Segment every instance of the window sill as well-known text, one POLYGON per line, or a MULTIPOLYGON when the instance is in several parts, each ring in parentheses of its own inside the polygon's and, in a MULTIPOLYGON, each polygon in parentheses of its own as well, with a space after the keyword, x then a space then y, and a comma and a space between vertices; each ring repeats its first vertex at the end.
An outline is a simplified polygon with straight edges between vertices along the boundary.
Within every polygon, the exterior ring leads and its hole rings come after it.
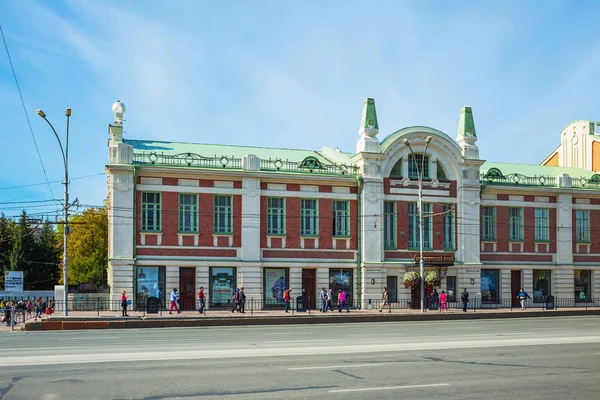
POLYGON ((218 232, 214 232, 212 233, 213 237, 230 237, 234 236, 234 233, 230 233, 222 232, 224 233, 218 232))
POLYGON ((446 248, 446 246, 443 250, 445 251, 443 252, 455 252, 456 250, 457 249, 453 247, 449 248, 451 247, 446 248))
POLYGON ((199 235, 199 232, 177 232, 177 235, 184 236, 194 236, 199 235))
POLYGON ((525 240, 523 239, 512 239, 507 242, 510 244, 521 244, 525 243, 525 240))
POLYGON ((146 231, 142 230, 141 229, 140 234, 151 235, 160 235, 164 233, 161 231, 146 231))
POLYGON ((591 242, 589 241, 579 241, 574 244, 578 245, 591 245, 591 242))
MULTIPOLYGON (((413 252, 420 251, 420 248, 414 248, 410 247, 412 248, 408 248, 408 250, 413 252)), ((428 248, 424 247, 423 250, 423 251, 427 251, 429 252, 434 250, 432 248, 428 248)))
POLYGON ((481 239, 481 242, 484 243, 498 243, 498 240, 496 239, 481 239))
POLYGON ((303 239, 318 239, 321 237, 318 235, 300 235, 300 238, 303 239))
POLYGON ((349 235, 334 235, 333 234, 332 239, 351 239, 351 236, 349 235))
POLYGON ((536 240, 535 239, 534 244, 549 244, 552 242, 549 240, 536 240))
POLYGON ((269 238, 287 238, 287 234, 283 233, 285 234, 267 234, 266 237, 269 238))

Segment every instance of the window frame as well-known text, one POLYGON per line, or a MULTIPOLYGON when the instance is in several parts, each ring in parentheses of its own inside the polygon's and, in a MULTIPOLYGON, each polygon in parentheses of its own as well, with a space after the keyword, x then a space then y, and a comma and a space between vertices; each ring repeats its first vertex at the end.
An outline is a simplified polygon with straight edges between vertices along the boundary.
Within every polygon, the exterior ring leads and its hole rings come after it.
POLYGON ((194 234, 198 233, 198 194, 192 193, 179 193, 178 198, 178 233, 190 234, 194 234), (190 196, 195 200, 191 203, 186 203, 182 202, 182 197, 187 197, 185 196, 190 196), (186 227, 186 217, 189 212, 190 220, 190 227, 186 227))
POLYGON ((430 170, 429 166, 430 162, 429 156, 419 153, 412 154, 411 152, 408 157, 408 169, 407 174, 409 178, 414 179, 419 179, 418 172, 420 171, 422 175, 422 179, 429 179, 430 175, 430 170), (423 170, 421 172, 421 166, 423 170))
POLYGON ((496 211, 497 211, 495 206, 482 206, 481 211, 482 222, 481 225, 481 241, 493 241, 497 240, 496 219, 496 211), (486 210, 491 210, 491 213, 489 215, 484 212, 486 210))
POLYGON ((589 210, 580 210, 578 208, 575 212, 575 243, 590 243, 590 215, 589 210))
POLYGON ((233 234, 233 196, 229 195, 214 195, 213 198, 213 234, 229 235, 233 234), (224 205, 222 204, 217 204, 219 200, 223 199, 228 199, 229 204, 224 205), (223 214, 223 220, 224 224, 221 227, 221 214, 223 214))
POLYGON ((286 236, 286 199, 283 197, 267 197, 267 235, 272 236, 286 236), (272 204, 276 201, 282 203, 278 205, 272 204), (278 222, 274 224, 275 220, 278 222))
POLYGON ((550 242, 549 233, 549 208, 534 208, 534 227, 535 231, 534 240, 537 242, 550 242))
POLYGON ((523 219, 524 211, 523 207, 509 207, 509 241, 513 242, 517 242, 524 241, 524 234, 523 219), (519 215, 513 215, 516 210, 519 215))
POLYGON ((319 220, 318 222, 319 204, 318 199, 304 198, 300 199, 301 204, 300 211, 300 217, 301 221, 300 232, 300 236, 307 237, 315 237, 319 236, 319 220), (306 202, 314 202, 314 207, 306 207, 306 202))
POLYGON ((455 209, 454 204, 443 204, 443 244, 444 250, 455 250, 455 209))
POLYGON ((343 237, 347 238, 351 236, 350 217, 350 204, 349 200, 333 200, 332 204, 333 220, 333 226, 332 237, 343 237), (345 209, 336 209, 336 205, 342 205, 343 204, 345 209))
MULTIPOLYGON (((420 249, 419 223, 418 202, 409 202, 408 204, 409 208, 408 213, 409 226, 408 233, 408 249, 413 250, 420 249), (414 211, 410 209, 414 207, 414 211)), ((432 250, 432 224, 431 211, 432 203, 422 202, 423 224, 423 250, 432 250)))
POLYGON ((397 249, 397 215, 396 217, 397 202, 393 201, 384 201, 384 249, 397 249), (391 209, 387 208, 391 205, 391 209))
POLYGON ((141 192, 141 232, 162 232, 162 192, 141 192), (148 195, 156 196, 153 202, 150 202, 146 199, 148 195), (153 215, 151 228, 148 224, 150 212, 153 215), (152 207, 148 206, 152 205, 152 207))

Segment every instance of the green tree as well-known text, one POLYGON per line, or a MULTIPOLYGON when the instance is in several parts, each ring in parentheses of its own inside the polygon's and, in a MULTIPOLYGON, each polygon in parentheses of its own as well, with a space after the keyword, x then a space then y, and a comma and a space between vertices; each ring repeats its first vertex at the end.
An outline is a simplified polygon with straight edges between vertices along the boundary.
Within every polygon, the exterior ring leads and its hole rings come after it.
POLYGON ((33 267, 29 270, 31 280, 28 285, 27 280, 24 285, 31 290, 53 290, 55 285, 59 282, 60 276, 60 266, 61 262, 60 253, 60 247, 57 238, 57 234, 52 225, 47 220, 43 225, 39 238, 36 240, 35 263, 33 267))
POLYGON ((31 261, 35 258, 36 247, 35 238, 26 212, 24 210, 20 216, 19 221, 13 229, 13 240, 12 247, 8 255, 9 263, 7 270, 18 271, 23 271, 23 278, 26 285, 37 278, 28 273, 34 268, 31 261))
POLYGON ((3 212, 0 216, 0 289, 4 290, 4 271, 8 269, 9 263, 9 254, 13 246, 13 235, 14 223, 9 219, 8 219, 3 212))
MULTIPOLYGON (((76 215, 70 218, 70 230, 68 242, 69 272, 69 284, 92 283, 103 284, 107 283, 108 250, 108 220, 106 208, 90 208, 85 210, 82 214, 76 215)), ((64 226, 59 226, 58 232, 59 236, 59 246, 62 246, 63 238, 64 226)))

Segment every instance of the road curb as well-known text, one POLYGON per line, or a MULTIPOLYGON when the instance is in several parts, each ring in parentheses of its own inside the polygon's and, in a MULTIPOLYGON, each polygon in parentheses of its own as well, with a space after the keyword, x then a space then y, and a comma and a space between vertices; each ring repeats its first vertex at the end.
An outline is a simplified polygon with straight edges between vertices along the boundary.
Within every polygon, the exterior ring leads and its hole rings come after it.
POLYGON ((479 312, 455 313, 398 314, 394 315, 369 314, 327 315, 295 315, 290 317, 272 316, 242 317, 195 317, 177 318, 167 317, 163 318, 155 317, 144 319, 109 317, 53 317, 48 320, 26 323, 25 331, 44 331, 67 330, 100 329, 162 328, 185 327, 206 327, 256 325, 277 325, 355 323, 392 322, 404 321, 409 322, 426 321, 492 319, 575 316, 600 315, 600 310, 587 310, 565 311, 555 310, 553 311, 541 311, 493 313, 479 312))

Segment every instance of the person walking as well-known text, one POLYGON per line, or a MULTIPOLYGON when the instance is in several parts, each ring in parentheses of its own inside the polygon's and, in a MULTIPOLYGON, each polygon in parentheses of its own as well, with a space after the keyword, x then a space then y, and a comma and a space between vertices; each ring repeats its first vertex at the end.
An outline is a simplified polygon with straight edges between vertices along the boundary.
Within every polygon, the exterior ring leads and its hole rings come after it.
POLYGON ((285 290, 283 294, 283 299, 285 303, 285 311, 287 314, 290 308, 291 298, 291 288, 289 288, 285 290))
POLYGON ((430 305, 430 309, 434 310, 438 308, 439 306, 439 295, 436 289, 434 289, 433 292, 430 297, 430 301, 431 301, 430 305))
POLYGON ((344 289, 340 292, 339 299, 339 307, 338 312, 341 313, 343 308, 346 308, 347 313, 349 313, 348 296, 347 291, 348 290, 344 289))
POLYGON ((391 306, 389 302, 389 295, 387 287, 384 287, 383 291, 381 307, 380 306, 379 312, 382 312, 385 307, 388 307, 389 311, 387 312, 391 313, 391 306))
POLYGON ((238 294, 238 312, 243 313, 245 313, 244 306, 245 308, 245 302, 246 296, 244 292, 244 288, 242 286, 238 294))
POLYGON ((200 314, 205 314, 205 299, 204 288, 202 287, 200 287, 198 294, 199 306, 198 310, 200 314))
POLYGON ((461 294, 461 298, 463 305, 463 312, 467 312, 467 307, 469 300, 469 294, 466 288, 465 287, 463 291, 461 294))
POLYGON ((327 291, 325 287, 323 287, 321 292, 320 293, 321 305, 320 312, 325 312, 327 311, 327 307, 328 295, 327 291))
POLYGON ((128 316, 127 311, 127 305, 128 305, 126 292, 124 289, 121 294, 121 300, 122 316, 128 316))
POLYGON ((333 296, 331 288, 329 288, 328 291, 327 307, 325 311, 333 311, 333 296))
POLYGON ((182 313, 179 309, 177 304, 179 299, 179 295, 176 288, 174 288, 171 293, 170 296, 170 307, 169 314, 173 314, 172 313, 174 307, 178 314, 182 313))
POLYGON ((525 311, 526 309, 526 303, 527 299, 531 299, 531 298, 527 292, 522 288, 520 288, 520 291, 517 297, 518 297, 519 300, 521 305, 522 311, 525 311))
POLYGON ((237 311, 239 304, 239 288, 236 288, 236 290, 233 296, 232 297, 233 307, 231 311, 233 314, 236 310, 237 311))
POLYGON ((38 297, 34 304, 35 308, 34 322, 38 318, 42 318, 42 316, 44 312, 44 310, 42 306, 42 298, 40 297, 38 297))
POLYGON ((444 310, 448 311, 447 310, 447 295, 444 290, 442 290, 440 296, 440 312, 444 310))

